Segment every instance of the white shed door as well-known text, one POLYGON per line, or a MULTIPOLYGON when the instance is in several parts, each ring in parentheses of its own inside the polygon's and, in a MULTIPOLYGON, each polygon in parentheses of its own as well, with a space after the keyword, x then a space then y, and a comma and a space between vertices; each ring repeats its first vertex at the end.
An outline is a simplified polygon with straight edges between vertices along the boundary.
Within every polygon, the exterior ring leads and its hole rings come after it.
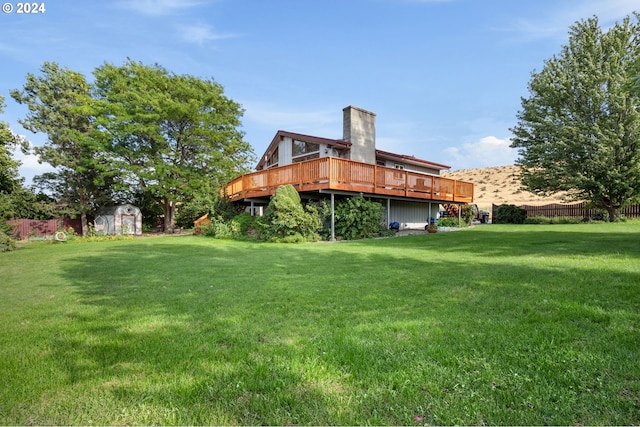
POLYGON ((135 215, 127 214, 122 214, 121 218, 122 224, 122 234, 134 234, 135 236, 136 228, 135 215))

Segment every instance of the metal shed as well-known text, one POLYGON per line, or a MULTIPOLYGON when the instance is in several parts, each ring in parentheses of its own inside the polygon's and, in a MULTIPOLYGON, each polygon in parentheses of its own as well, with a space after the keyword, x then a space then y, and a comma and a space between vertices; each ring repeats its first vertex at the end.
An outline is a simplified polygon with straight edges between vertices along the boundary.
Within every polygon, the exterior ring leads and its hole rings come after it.
POLYGON ((96 233, 106 235, 134 235, 138 236, 142 235, 142 215, 140 209, 130 204, 121 205, 106 207, 100 210, 94 221, 96 233))

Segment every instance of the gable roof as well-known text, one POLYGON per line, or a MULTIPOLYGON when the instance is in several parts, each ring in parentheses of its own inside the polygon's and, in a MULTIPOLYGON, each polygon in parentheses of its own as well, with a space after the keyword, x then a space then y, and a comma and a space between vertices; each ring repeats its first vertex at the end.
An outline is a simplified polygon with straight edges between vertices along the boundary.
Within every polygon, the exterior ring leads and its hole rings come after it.
POLYGON ((349 149, 351 147, 351 143, 340 139, 331 139, 312 136, 280 130, 278 130, 256 167, 256 170, 261 170, 265 168, 268 155, 275 149, 283 138, 288 137, 298 141, 307 142, 317 144, 322 144, 341 150, 349 149))

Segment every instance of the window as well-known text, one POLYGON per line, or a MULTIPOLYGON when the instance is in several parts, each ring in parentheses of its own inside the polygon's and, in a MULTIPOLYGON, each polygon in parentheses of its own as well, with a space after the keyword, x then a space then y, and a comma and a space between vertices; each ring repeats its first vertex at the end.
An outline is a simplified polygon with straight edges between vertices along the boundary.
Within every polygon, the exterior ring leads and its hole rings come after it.
POLYGON ((292 160, 293 163, 296 163, 314 159, 319 158, 319 153, 317 152, 315 153, 313 153, 306 155, 294 157, 292 160))
POLYGON ((278 149, 276 146, 276 149, 271 153, 267 155, 267 158, 266 163, 267 167, 270 167, 278 164, 278 149))
POLYGON ((295 140, 293 142, 292 153, 293 157, 307 155, 313 153, 319 152, 319 144, 312 143, 295 140))

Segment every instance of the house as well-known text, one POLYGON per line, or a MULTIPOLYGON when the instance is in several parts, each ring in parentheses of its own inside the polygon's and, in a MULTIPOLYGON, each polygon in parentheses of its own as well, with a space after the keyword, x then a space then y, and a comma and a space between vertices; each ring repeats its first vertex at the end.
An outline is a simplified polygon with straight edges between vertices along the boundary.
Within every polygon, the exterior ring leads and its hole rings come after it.
POLYGON ((330 198, 333 207, 336 199, 362 194, 366 197, 380 200, 386 207, 385 212, 387 223, 398 222, 402 228, 422 228, 431 218, 437 218, 440 203, 469 203, 473 201, 473 183, 449 179, 440 176, 441 171, 451 169, 448 166, 410 156, 378 150, 375 145, 375 114, 357 107, 349 106, 343 109, 343 139, 333 139, 307 135, 279 130, 260 159, 255 172, 241 176, 228 183, 223 190, 230 201, 246 205, 251 212, 259 215, 279 186, 292 183, 300 194, 302 201, 330 198))

